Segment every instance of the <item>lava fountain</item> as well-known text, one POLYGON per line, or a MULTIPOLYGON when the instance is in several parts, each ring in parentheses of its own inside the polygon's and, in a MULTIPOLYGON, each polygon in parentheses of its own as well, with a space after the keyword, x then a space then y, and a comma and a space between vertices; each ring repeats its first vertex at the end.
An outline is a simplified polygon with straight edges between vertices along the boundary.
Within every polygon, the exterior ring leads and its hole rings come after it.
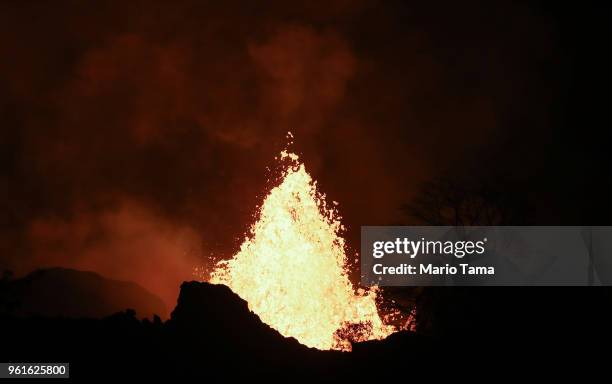
POLYGON ((393 326, 384 324, 378 313, 376 302, 377 289, 354 291, 348 276, 347 257, 345 251, 345 242, 340 233, 343 228, 336 210, 326 204, 325 196, 317 191, 316 183, 307 172, 297 155, 283 151, 280 159, 288 164, 282 174, 282 182, 267 194, 260 209, 258 218, 236 254, 229 260, 220 261, 211 275, 210 282, 224 284, 248 302, 249 308, 263 321, 287 337, 293 337, 306 346, 324 350, 333 349, 351 351, 351 341, 363 341, 384 338, 396 330, 393 326))

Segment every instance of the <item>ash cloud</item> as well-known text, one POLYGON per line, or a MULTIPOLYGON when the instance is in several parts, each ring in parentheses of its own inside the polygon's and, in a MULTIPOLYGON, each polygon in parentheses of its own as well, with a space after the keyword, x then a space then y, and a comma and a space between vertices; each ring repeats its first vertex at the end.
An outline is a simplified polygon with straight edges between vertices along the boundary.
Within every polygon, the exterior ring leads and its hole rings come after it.
POLYGON ((474 7, 437 9, 394 3, 331 1, 324 4, 274 2, 264 5, 247 2, 144 2, 84 4, 68 1, 52 3, 15 3, 3 5, 0 20, 0 102, 2 113, 0 203, 3 214, 0 236, 0 265, 22 274, 38 266, 58 265, 93 270, 113 278, 135 280, 173 305, 179 281, 192 279, 193 268, 208 263, 208 256, 227 257, 236 249, 269 183, 266 169, 283 146, 287 130, 296 136, 295 148, 329 197, 338 201, 353 240, 362 224, 390 224, 402 219, 397 208, 411 197, 421 181, 483 147, 491 147, 517 127, 512 122, 519 112, 523 129, 548 126, 547 112, 533 112, 532 100, 550 101, 555 87, 542 88, 553 81, 541 76, 555 49, 553 31, 546 18, 521 5, 505 4, 501 11, 488 8, 485 1, 474 7))

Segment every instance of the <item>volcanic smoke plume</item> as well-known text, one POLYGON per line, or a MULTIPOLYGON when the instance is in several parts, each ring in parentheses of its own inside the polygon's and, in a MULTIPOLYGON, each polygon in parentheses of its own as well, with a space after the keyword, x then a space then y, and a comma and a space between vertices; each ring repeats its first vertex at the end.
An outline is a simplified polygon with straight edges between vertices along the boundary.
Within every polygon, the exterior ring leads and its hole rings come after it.
MULTIPOLYGON (((571 78, 559 61, 556 32, 547 14, 532 11, 524 2, 482 2, 470 8, 459 2, 441 7, 427 3, 332 0, 319 5, 311 1, 271 1, 264 8, 256 2, 154 1, 139 0, 114 6, 112 2, 3 2, 0 20, 0 108, 0 269, 22 276, 38 268, 61 267, 95 271, 108 278, 133 281, 162 298, 169 309, 175 305, 180 283, 193 278, 193 266, 202 265, 207 255, 230 255, 237 249, 234 234, 247 230, 265 185, 265 169, 270 155, 282 149, 284 133, 290 128, 301 139, 296 148, 312 176, 322 184, 329 197, 342 202, 343 223, 349 228, 407 222, 402 207, 417 196, 423 183, 471 163, 475 156, 478 170, 499 169, 504 179, 522 178, 529 189, 548 172, 538 158, 546 158, 552 134, 551 110, 567 92, 558 86, 560 78, 571 78), (499 154, 497 161, 483 161, 480 152, 499 154), (504 150, 517 144, 521 151, 504 150)), ((345 233, 346 243, 354 249, 359 243, 359 230, 345 233)), ((561 151, 563 161, 571 163, 581 159, 561 151)), ((582 120, 592 113, 576 114, 582 120)))
POLYGON ((249 303, 249 308, 265 322, 285 336, 295 338, 305 345, 321 349, 351 350, 351 341, 361 341, 384 338, 395 330, 392 326, 384 324, 377 311, 375 290, 360 290, 355 294, 348 277, 347 260, 344 240, 338 233, 343 229, 337 211, 326 205, 325 196, 317 191, 316 185, 295 154, 282 151, 280 159, 290 163, 283 173, 282 182, 267 195, 260 210, 259 218, 244 241, 239 251, 231 260, 218 262, 218 267, 212 274, 210 282, 225 284, 249 303))

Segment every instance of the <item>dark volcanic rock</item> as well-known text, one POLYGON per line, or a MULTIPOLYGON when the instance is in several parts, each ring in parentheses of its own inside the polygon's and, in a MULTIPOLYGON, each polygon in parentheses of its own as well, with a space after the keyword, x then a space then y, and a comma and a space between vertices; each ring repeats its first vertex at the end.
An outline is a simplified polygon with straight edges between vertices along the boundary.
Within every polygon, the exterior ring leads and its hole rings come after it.
POLYGON ((344 353, 332 351, 320 351, 303 346, 293 338, 287 338, 261 321, 259 317, 248 309, 247 302, 223 285, 215 285, 203 282, 186 282, 182 284, 177 305, 166 325, 169 331, 180 345, 190 345, 198 350, 206 350, 206 353, 190 353, 191 348, 184 348, 179 352, 186 351, 191 354, 177 356, 184 362, 190 362, 186 366, 193 367, 210 366, 227 366, 228 361, 258 372, 270 370, 282 370, 301 371, 311 373, 342 362, 344 353))
MULTIPOLYGON (((424 374, 430 379, 446 372, 451 373, 502 363, 505 370, 525 361, 538 361, 542 355, 558 352, 565 357, 567 341, 586 340, 577 346, 586 351, 590 340, 601 340, 610 333, 600 325, 609 320, 601 308, 583 305, 582 311, 590 310, 589 315, 602 314, 601 319, 589 316, 588 320, 594 329, 579 328, 579 332, 558 332, 563 322, 548 322, 549 317, 530 321, 530 328, 525 326, 513 330, 507 325, 516 322, 516 316, 505 318, 506 312, 488 316, 485 320, 497 320, 481 330, 483 324, 441 337, 402 332, 391 335, 387 339, 354 344, 352 353, 313 350, 300 344, 295 340, 283 337, 248 310, 248 304, 225 286, 192 282, 183 284, 176 308, 167 322, 138 320, 130 310, 101 319, 87 319, 14 316, 0 311, 0 329, 6 330, 0 338, 0 361, 26 361, 69 362, 71 378, 118 380, 128 378, 140 381, 179 381, 239 378, 293 381, 308 379, 340 379, 344 381, 363 382, 370 378, 379 382, 395 376, 414 381, 415 375, 424 374), (517 363, 514 359, 518 356, 522 359, 517 363)), ((529 313, 537 313, 536 300, 521 306, 529 313)), ((593 291, 592 295, 604 300, 607 291, 593 291)), ((464 315, 474 322, 478 318, 467 310, 464 315)), ((496 308, 493 304, 488 304, 479 315, 496 308)), ((507 295, 498 306, 511 301, 507 295)), ((503 291, 497 289, 496 300, 503 291)), ((538 304, 544 299, 538 296, 538 304)))
POLYGON ((423 360, 417 358, 425 352, 423 339, 407 334, 394 335, 388 340, 355 344, 353 353, 333 351, 321 351, 303 346, 294 339, 284 337, 264 323, 248 309, 247 303, 225 286, 196 282, 183 283, 177 305, 168 321, 140 321, 129 310, 101 319, 48 318, 40 317, 17 317, 0 313, 0 329, 11 329, 1 338, 0 361, 66 361, 71 363, 71 377, 78 378, 90 377, 95 372, 96 377, 112 379, 119 377, 166 380, 197 379, 201 380, 264 377, 270 379, 295 380, 309 378, 354 378, 363 379, 371 372, 385 372, 391 361, 400 366, 406 364, 408 357, 413 364, 423 360))
POLYGON ((226 286, 193 281, 182 283, 180 293, 176 307, 173 311, 167 325, 182 332, 191 333, 190 337, 206 340, 208 344, 217 339, 222 338, 222 345, 238 344, 243 348, 258 348, 262 345, 272 348, 305 348, 293 338, 286 338, 260 320, 258 316, 249 310, 247 302, 234 293, 226 286))

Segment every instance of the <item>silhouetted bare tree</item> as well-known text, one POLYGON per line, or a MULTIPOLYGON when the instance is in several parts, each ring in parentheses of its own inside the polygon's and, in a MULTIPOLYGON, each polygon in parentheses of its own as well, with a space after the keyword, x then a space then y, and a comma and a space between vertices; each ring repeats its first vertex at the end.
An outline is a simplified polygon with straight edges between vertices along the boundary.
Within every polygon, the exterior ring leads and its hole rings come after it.
POLYGON ((447 175, 433 180, 424 184, 420 192, 414 200, 402 206, 402 210, 411 218, 416 220, 418 224, 431 225, 466 226, 523 225, 529 221, 529 210, 526 203, 521 199, 519 191, 513 191, 498 180, 478 180, 468 177, 449 176, 447 175))
MULTIPOLYGON (((487 226, 510 225, 528 225, 532 220, 530 205, 522 198, 523 193, 509 182, 505 182, 503 175, 477 174, 473 167, 457 172, 444 174, 424 184, 414 199, 400 208, 409 218, 410 224, 442 226, 487 226)), ((456 319, 455 312, 459 313, 464 308, 473 304, 472 294, 468 295, 464 289, 460 288, 449 290, 442 287, 426 287, 419 289, 412 287, 385 287, 384 294, 387 300, 396 303, 413 303, 416 308, 417 329, 424 333, 444 333, 456 325, 449 323, 447 319, 456 319)), ((405 312, 401 305, 398 310, 405 312)))

